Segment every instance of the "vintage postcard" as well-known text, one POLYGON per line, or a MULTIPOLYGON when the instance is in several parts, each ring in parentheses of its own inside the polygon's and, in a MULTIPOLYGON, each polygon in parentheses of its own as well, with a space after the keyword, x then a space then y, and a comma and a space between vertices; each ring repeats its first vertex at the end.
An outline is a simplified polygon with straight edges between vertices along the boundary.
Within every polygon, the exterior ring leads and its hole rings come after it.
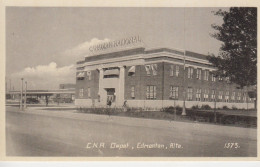
POLYGON ((1 60, 4 68, 1 74, 3 83, 1 117, 1 133, 2 137, 1 159, 8 160, 165 160, 259 160, 257 134, 259 134, 257 104, 257 44, 258 4, 254 1, 221 3, 216 6, 212 3, 176 4, 171 1, 167 3, 115 3, 104 5, 100 4, 47 2, 43 3, 23 3, 3 1, 1 13, 3 19, 1 28, 3 43, 1 60))

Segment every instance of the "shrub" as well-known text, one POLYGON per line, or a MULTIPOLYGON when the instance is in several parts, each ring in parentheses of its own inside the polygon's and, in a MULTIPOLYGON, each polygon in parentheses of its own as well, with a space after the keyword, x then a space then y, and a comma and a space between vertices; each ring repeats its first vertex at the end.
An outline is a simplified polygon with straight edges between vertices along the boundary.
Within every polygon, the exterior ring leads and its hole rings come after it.
POLYGON ((163 112, 170 113, 174 113, 174 107, 172 106, 168 107, 166 107, 161 109, 160 111, 163 112))
POLYGON ((207 110, 211 110, 212 108, 210 106, 206 104, 207 105, 203 105, 202 104, 201 109, 207 110))
POLYGON ((232 106, 232 110, 238 110, 238 108, 236 106, 232 106))
POLYGON ((230 110, 229 109, 227 106, 223 106, 222 109, 226 110, 230 110))
POLYGON ((199 109, 199 106, 197 105, 191 107, 192 110, 196 110, 199 109))
POLYGON ((182 107, 181 107, 177 105, 176 108, 177 113, 178 111, 182 111, 182 107))

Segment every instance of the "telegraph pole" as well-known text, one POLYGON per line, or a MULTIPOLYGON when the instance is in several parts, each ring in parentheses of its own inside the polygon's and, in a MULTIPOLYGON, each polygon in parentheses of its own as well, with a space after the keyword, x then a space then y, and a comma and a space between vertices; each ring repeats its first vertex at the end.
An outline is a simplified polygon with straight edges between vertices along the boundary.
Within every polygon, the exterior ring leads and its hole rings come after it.
POLYGON ((21 93, 20 106, 21 111, 23 108, 23 78, 21 78, 21 84, 22 82, 21 89, 21 93))
POLYGON ((186 52, 184 49, 184 65, 183 80, 183 89, 184 87, 183 94, 183 105, 182 114, 181 115, 185 116, 186 114, 186 108, 185 104, 186 100, 186 92, 185 77, 185 62, 186 52))
POLYGON ((185 7, 184 9, 184 54, 183 63, 184 67, 183 78, 183 89, 184 87, 183 92, 183 105, 182 114, 180 115, 185 116, 186 116, 186 108, 185 104, 186 98, 186 92, 185 77, 185 65, 186 61, 185 63, 186 59, 185 61, 186 57, 186 49, 185 45, 186 47, 185 41, 186 43, 185 38, 186 33, 185 26, 185 17, 186 19, 185 14, 185 7))

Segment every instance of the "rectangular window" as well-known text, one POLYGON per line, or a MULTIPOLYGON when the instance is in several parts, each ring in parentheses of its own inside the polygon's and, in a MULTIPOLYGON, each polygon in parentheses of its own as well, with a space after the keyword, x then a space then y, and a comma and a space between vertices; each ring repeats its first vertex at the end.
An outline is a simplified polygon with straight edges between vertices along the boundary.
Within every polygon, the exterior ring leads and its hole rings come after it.
POLYGON ((235 101, 235 96, 236 92, 232 92, 231 100, 234 101, 235 101))
POLYGON ((204 101, 208 101, 209 95, 209 89, 205 89, 204 94, 204 101))
POLYGON ((220 100, 224 99, 223 98, 223 91, 219 91, 218 98, 220 100))
POLYGON ((247 100, 247 93, 245 91, 243 94, 243 101, 246 102, 247 100))
POLYGON ((170 98, 173 99, 178 99, 178 87, 176 86, 171 86, 170 89, 170 98))
POLYGON ((193 78, 193 68, 192 67, 188 67, 188 78, 192 78, 191 79, 193 78))
POLYGON ((177 78, 179 75, 179 67, 180 66, 176 65, 176 71, 175 72, 177 78))
POLYGON ((174 73, 177 78, 179 75, 179 65, 171 65, 170 72, 170 76, 174 76, 174 73))
POLYGON ((87 71, 87 74, 88 80, 91 80, 91 71, 87 71))
POLYGON ((84 91, 84 89, 79 89, 79 97, 83 97, 84 91))
POLYGON ((241 99, 241 92, 238 92, 237 96, 237 100, 240 101, 241 99))
POLYGON ((131 98, 134 99, 135 99, 135 87, 133 85, 131 88, 131 98))
POLYGON ((88 98, 92 97, 91 96, 91 90, 89 86, 88 88, 88 98))
POLYGON ((149 65, 145 65, 145 69, 148 76, 152 75, 151 74, 151 66, 149 65))
POLYGON ((215 78, 214 74, 212 74, 212 82, 216 82, 216 76, 215 78))
POLYGON ((209 71, 207 70, 205 70, 204 75, 204 80, 208 81, 209 79, 209 71))
POLYGON ((193 92, 193 89, 189 87, 187 91, 187 100, 192 101, 193 95, 192 96, 193 92))
POLYGON ((197 69, 197 73, 196 78, 200 80, 201 80, 201 74, 202 70, 201 69, 197 69))
POLYGON ((228 83, 232 83, 230 81, 230 77, 226 77, 227 84, 228 83))
POLYGON ((201 89, 196 89, 196 101, 201 101, 201 89))
POLYGON ((150 65, 145 65, 145 69, 148 76, 153 75, 157 75, 157 64, 152 64, 150 65))
POLYGON ((214 90, 212 90, 211 99, 213 101, 215 101, 216 95, 216 91, 214 90))
POLYGON ((225 98, 225 102, 229 102, 229 91, 226 91, 225 98))
POLYGON ((152 73, 153 75, 157 75, 157 64, 151 64, 152 73))
POLYGON ((148 100, 149 99, 156 99, 156 86, 147 86, 146 95, 148 100))
POLYGON ((170 68, 170 76, 173 76, 174 74, 174 65, 171 65, 170 68))

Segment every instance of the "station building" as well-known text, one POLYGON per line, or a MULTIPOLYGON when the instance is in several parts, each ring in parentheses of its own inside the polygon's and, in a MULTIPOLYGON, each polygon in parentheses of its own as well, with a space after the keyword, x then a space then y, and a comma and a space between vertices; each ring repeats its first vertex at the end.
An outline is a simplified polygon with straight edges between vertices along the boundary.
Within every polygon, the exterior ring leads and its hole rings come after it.
POLYGON ((167 48, 146 49, 142 44, 140 46, 141 41, 139 37, 133 37, 125 39, 97 45, 90 48, 91 54, 86 56, 83 60, 77 62, 75 105, 81 107, 106 107, 108 101, 112 101, 112 107, 121 107, 126 103, 128 107, 155 108, 157 109, 172 106, 182 106, 185 99, 185 106, 189 108, 196 105, 200 106, 205 105, 220 107, 226 106, 230 108, 234 107, 239 108, 254 108, 254 100, 248 97, 247 89, 240 89, 234 84, 230 83, 228 78, 215 77, 212 72, 216 70, 208 60, 205 55, 189 51, 167 48))

